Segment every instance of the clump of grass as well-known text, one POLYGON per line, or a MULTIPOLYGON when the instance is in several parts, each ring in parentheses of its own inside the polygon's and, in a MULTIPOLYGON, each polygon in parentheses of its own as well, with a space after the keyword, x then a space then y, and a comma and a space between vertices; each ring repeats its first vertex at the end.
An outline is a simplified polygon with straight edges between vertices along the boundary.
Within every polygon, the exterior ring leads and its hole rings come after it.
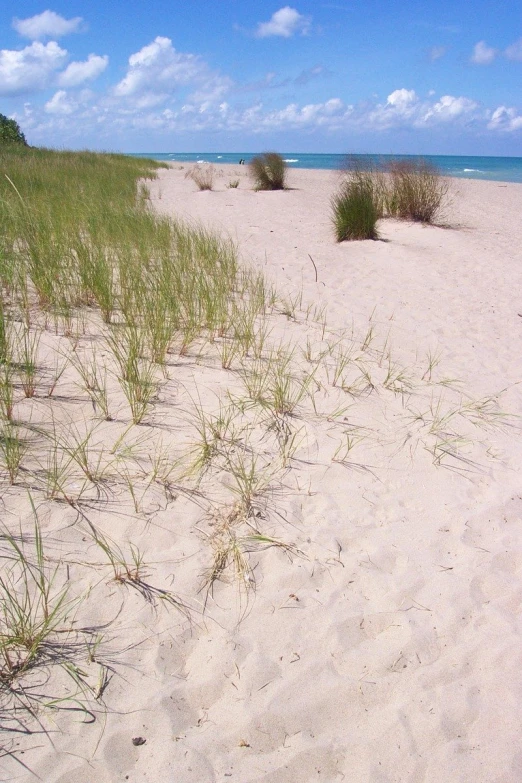
POLYGON ((331 204, 333 221, 336 240, 340 242, 347 240, 361 240, 370 239, 375 240, 379 238, 377 224, 380 214, 374 191, 370 177, 360 176, 356 178, 350 178, 343 182, 338 192, 333 196, 331 204))
POLYGON ((84 657, 86 645, 96 636, 96 647, 102 639, 95 627, 83 628, 75 626, 75 614, 82 600, 71 596, 65 573, 60 564, 52 567, 45 552, 39 523, 34 504, 31 498, 34 520, 34 551, 28 553, 28 546, 23 537, 4 533, 4 539, 8 546, 0 578, 0 690, 2 694, 4 718, 11 713, 17 729, 25 723, 21 713, 34 718, 41 703, 53 709, 66 709, 72 705, 87 710, 77 693, 61 694, 51 692, 57 684, 52 674, 53 669, 59 669, 70 677, 83 696, 92 697, 95 693, 87 681, 87 673, 77 665, 78 660, 84 657), (34 670, 39 672, 38 688, 34 688, 34 680, 27 679, 34 670))
POLYGON ((84 362, 76 355, 71 357, 69 361, 75 368, 80 376, 81 380, 80 386, 90 397, 95 415, 102 417, 105 421, 111 421, 112 417, 109 410, 108 394, 107 389, 107 369, 105 365, 100 366, 101 362, 98 359, 94 346, 91 353, 84 362))
POLYGON ((14 385, 12 365, 8 362, 1 364, 0 362, 0 415, 8 421, 11 422, 13 418, 15 400, 14 397, 14 385))
POLYGON ((107 336, 107 343, 119 368, 118 379, 131 409, 132 420, 135 425, 141 423, 157 392, 157 385, 155 375, 154 365, 148 358, 144 357, 145 344, 144 337, 140 330, 133 326, 117 328, 107 336))
POLYGON ((240 183, 240 180, 238 179, 234 179, 229 182, 227 186, 228 189, 237 189, 240 183))
POLYGON ((387 196, 387 211, 392 217, 430 224, 435 222, 440 218, 449 187, 448 183, 441 175, 437 168, 425 160, 421 159, 398 160, 391 163, 388 168, 390 179, 387 196))
POLYGON ((188 616, 188 610, 182 601, 175 596, 171 591, 154 586, 147 581, 148 575, 143 553, 133 544, 129 541, 129 552, 127 556, 122 548, 105 536, 88 521, 90 532, 95 542, 106 556, 112 568, 114 581, 118 583, 135 589, 149 603, 154 606, 160 600, 175 607, 184 614, 188 616))
POLYGON ((22 389, 26 398, 31 398, 35 396, 36 392, 37 358, 38 350, 41 334, 37 331, 30 331, 24 323, 21 330, 16 333, 18 360, 18 367, 22 389))
POLYGON ((15 484, 18 475, 21 469, 21 464, 28 449, 27 440, 20 436, 18 427, 12 424, 6 424, 0 432, 0 465, 7 473, 9 477, 9 481, 11 485, 15 484))
POLYGON ((249 165, 250 174, 254 182, 254 190, 281 190, 285 189, 287 168, 286 164, 282 157, 278 153, 272 152, 266 152, 261 155, 253 157, 249 165))
POLYGON ((211 164, 206 165, 197 164, 190 169, 189 169, 184 177, 192 179, 200 191, 209 190, 213 189, 215 174, 215 169, 211 164))
POLYGON ((275 547, 287 553, 289 557, 293 555, 302 556, 301 552, 293 545, 261 533, 245 513, 245 509, 241 502, 229 507, 218 509, 213 522, 213 532, 208 537, 213 551, 212 564, 203 574, 203 588, 206 592, 204 604, 205 609, 216 582, 232 581, 237 583, 240 593, 246 593, 248 600, 248 594, 256 589, 255 571, 250 561, 249 554, 265 549, 275 547))

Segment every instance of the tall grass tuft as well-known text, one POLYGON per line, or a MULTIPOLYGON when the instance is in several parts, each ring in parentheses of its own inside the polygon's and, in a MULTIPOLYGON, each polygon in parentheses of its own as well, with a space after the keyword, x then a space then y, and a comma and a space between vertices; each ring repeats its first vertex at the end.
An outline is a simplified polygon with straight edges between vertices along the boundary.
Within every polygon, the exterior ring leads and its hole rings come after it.
POLYGON ((390 181, 388 185, 387 200, 387 211, 392 217, 431 224, 440 219, 449 186, 436 167, 422 158, 413 160, 398 160, 391 163, 388 168, 390 181))
POLYGON ((286 188, 286 180, 287 166, 280 154, 273 152, 267 152, 253 158, 249 165, 250 174, 254 182, 254 190, 281 190, 286 188))
POLYGON ((331 202, 332 218, 336 239, 339 242, 350 240, 378 239, 377 220, 381 217, 374 187, 372 186, 371 173, 365 178, 364 173, 359 172, 357 177, 351 177, 343 182, 339 190, 333 197, 331 202))
POLYGON ((209 190, 213 189, 215 174, 215 170, 212 164, 204 165, 196 164, 185 174, 185 178, 189 178, 192 179, 200 191, 209 190))

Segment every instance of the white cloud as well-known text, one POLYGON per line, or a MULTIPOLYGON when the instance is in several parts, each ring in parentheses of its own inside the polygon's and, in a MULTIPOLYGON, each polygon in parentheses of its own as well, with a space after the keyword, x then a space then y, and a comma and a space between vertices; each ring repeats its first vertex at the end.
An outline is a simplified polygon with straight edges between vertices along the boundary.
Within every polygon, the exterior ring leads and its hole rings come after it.
POLYGON ((482 65, 490 64, 495 58, 498 50, 488 46, 484 41, 480 41, 474 46, 473 53, 470 59, 471 62, 475 64, 482 65))
POLYGON ((506 58, 513 60, 522 60, 522 37, 511 45, 506 48, 505 52, 506 58))
POLYGON ((68 115, 73 113, 78 108, 78 104, 73 100, 70 99, 65 90, 60 90, 54 94, 54 96, 44 105, 45 112, 49 114, 68 115))
POLYGON ((522 130, 522 115, 517 114, 517 110, 511 107, 499 106, 493 113, 487 127, 491 130, 497 130, 507 132, 522 130))
POLYGON ((409 107, 418 100, 417 96, 414 90, 408 90, 403 88, 394 91, 387 97, 387 104, 397 109, 402 113, 408 111, 409 107))
POLYGON ((256 36, 261 38, 272 36, 278 36, 287 38, 291 37, 294 33, 299 33, 306 34, 310 25, 310 19, 302 15, 295 9, 285 6, 274 13, 269 21, 260 23, 258 25, 256 36))
POLYGON ((58 82, 60 86, 67 87, 77 86, 87 81, 91 81, 97 78, 107 67, 109 60, 108 56, 100 56, 93 54, 89 54, 87 61, 81 62, 71 62, 63 72, 59 75, 58 82))
POLYGON ((34 41, 44 38, 51 38, 55 39, 75 32, 79 32, 83 25, 83 21, 82 17, 76 17, 68 20, 52 11, 47 10, 42 13, 22 20, 14 18, 12 26, 21 36, 26 37, 34 41))
POLYGON ((479 112, 479 105, 474 101, 468 98, 448 95, 442 96, 438 101, 419 98, 415 91, 403 88, 394 91, 389 95, 385 104, 377 104, 373 107, 361 109, 358 114, 358 125, 373 130, 382 131, 400 127, 424 128, 439 124, 466 121, 477 116, 479 112))
POLYGON ((6 96, 11 95, 17 95, 47 88, 51 84, 56 72, 62 67, 67 58, 67 52, 59 47, 56 42, 52 41, 44 45, 36 41, 22 50, 0 50, 0 95, 6 96))
POLYGON ((341 126, 353 111, 353 107, 345 104, 339 98, 334 98, 325 102, 316 104, 308 104, 301 107, 294 103, 288 105, 282 109, 262 113, 262 106, 258 106, 256 111, 247 110, 243 116, 243 122, 250 126, 251 131, 257 132, 269 129, 312 128, 328 126, 330 130, 341 126))
POLYGON ((157 37, 154 41, 129 57, 129 66, 126 76, 114 87, 114 96, 122 98, 134 98, 139 101, 144 99, 158 102, 165 99, 181 87, 193 87, 196 91, 194 96, 196 100, 218 100, 232 87, 232 81, 211 70, 201 57, 188 53, 177 52, 169 38, 157 37))
MULTIPOLYGON (((43 106, 28 105, 20 122, 24 130, 30 132, 32 143, 69 143, 71 139, 77 144, 88 138, 96 139, 99 145, 114 145, 119 137, 128 139, 148 131, 160 140, 172 138, 172 134, 183 134, 195 138, 201 133, 223 134, 222 138, 231 139, 235 133, 241 133, 245 138, 286 131, 307 134, 338 134, 340 139, 354 134, 360 137, 405 131, 425 131, 444 126, 457 136, 460 130, 476 129, 481 133, 522 133, 522 116, 519 109, 502 106, 490 110, 468 97, 448 95, 437 96, 432 91, 422 96, 404 86, 394 90, 382 102, 375 97, 356 105, 348 104, 336 96, 321 102, 303 104, 293 101, 280 107, 273 96, 264 104, 258 101, 249 105, 244 101, 245 91, 237 90, 230 80, 212 71, 204 60, 196 56, 175 52, 169 39, 159 38, 130 57, 127 74, 117 87, 100 96, 88 90, 65 90, 66 73, 73 88, 88 73, 92 74, 106 62, 94 54, 84 63, 74 63, 76 70, 65 69, 61 75, 51 71, 46 83, 47 87, 57 84, 59 88, 43 106)), ((40 44, 33 44, 41 54, 47 48, 40 44)))
POLYGON ((440 98, 440 100, 427 109, 417 124, 427 124, 431 122, 445 122, 454 120, 464 115, 469 115, 479 108, 478 104, 473 100, 463 97, 457 97, 446 95, 440 98))
POLYGON ((376 104, 375 106, 363 107, 358 111, 358 126, 366 126, 374 130, 385 130, 394 127, 398 127, 409 124, 414 120, 418 113, 419 100, 415 91, 402 88, 394 91, 388 96, 385 104, 376 104))

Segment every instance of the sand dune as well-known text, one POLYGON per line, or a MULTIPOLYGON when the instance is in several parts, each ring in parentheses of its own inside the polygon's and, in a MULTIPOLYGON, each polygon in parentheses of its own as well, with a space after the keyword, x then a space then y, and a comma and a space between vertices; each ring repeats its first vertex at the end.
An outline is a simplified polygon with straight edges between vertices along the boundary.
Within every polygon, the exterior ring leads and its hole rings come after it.
MULTIPOLYGON (((453 199, 442 228, 382 220, 382 241, 335 244, 328 206, 338 176, 333 172, 293 170, 286 192, 253 192, 244 167, 222 168, 213 192, 199 192, 182 168, 173 166, 151 184, 151 205, 160 212, 203 223, 233 238, 243 261, 262 270, 281 296, 268 323, 267 345, 292 345, 292 373, 310 386, 290 417, 295 447, 286 460, 274 455, 275 434, 252 434, 266 481, 255 503, 255 520, 236 534, 246 537, 259 530, 267 539, 250 542, 246 577, 217 580, 212 590, 201 589, 225 514, 229 522, 234 509, 225 474, 216 469, 171 498, 148 494, 138 515, 116 497, 93 513, 101 528, 144 549, 156 584, 171 588, 187 603, 188 614, 160 604, 151 608, 135 590, 123 589, 102 576, 91 589, 108 621, 126 601, 125 618, 111 642, 115 672, 106 693, 107 712, 91 723, 62 716, 49 740, 31 738, 24 759, 42 780, 66 783, 133 781, 184 783, 308 783, 312 781, 363 783, 514 783, 522 779, 522 698, 520 605, 522 597, 522 520, 520 418, 522 411, 522 259, 522 185, 461 180, 452 183, 453 199), (238 189, 225 185, 239 177, 238 189)), ((196 399, 209 412, 244 392, 240 373, 222 370, 214 354, 203 351, 175 358, 149 424, 172 448, 192 442, 191 405, 196 399)), ((56 531, 57 546, 80 559, 85 549, 81 528, 66 525, 74 509, 46 519, 47 532, 56 531)), ((16 764, 9 770, 13 780, 34 779, 16 764)))

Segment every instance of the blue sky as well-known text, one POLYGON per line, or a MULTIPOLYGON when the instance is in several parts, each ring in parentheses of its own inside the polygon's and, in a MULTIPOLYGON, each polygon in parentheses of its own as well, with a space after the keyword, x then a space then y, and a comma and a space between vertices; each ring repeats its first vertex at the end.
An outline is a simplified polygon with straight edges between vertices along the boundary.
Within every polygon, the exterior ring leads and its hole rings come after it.
POLYGON ((134 0, 69 0, 48 5, 26 0, 22 3, 4 0, 0 9, 0 112, 17 119, 31 144, 65 148, 85 148, 124 151, 243 151, 352 152, 505 155, 522 156, 522 6, 519 0, 401 0, 339 0, 282 2, 226 0, 157 0, 151 3, 134 0))

